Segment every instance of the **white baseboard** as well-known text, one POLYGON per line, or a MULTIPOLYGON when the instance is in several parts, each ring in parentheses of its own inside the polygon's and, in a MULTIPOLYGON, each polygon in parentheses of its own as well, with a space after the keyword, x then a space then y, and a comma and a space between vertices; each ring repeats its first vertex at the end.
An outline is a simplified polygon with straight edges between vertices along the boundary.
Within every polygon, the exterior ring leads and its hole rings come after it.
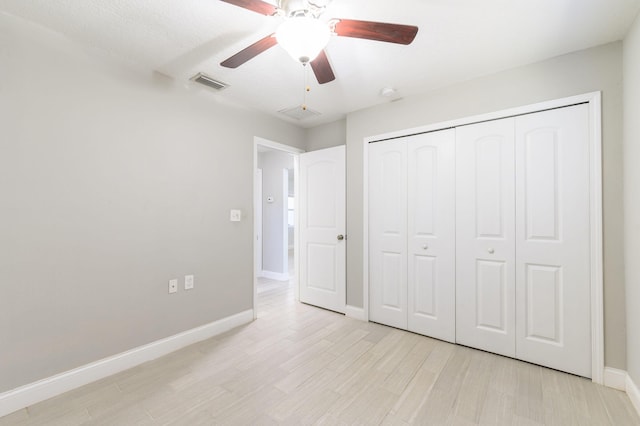
POLYGON ((364 309, 362 308, 349 305, 345 305, 345 315, 348 317, 359 320, 364 321, 366 321, 364 313, 364 309))
POLYGON ((626 392, 639 415, 640 415, 640 389, 636 383, 635 384, 633 380, 627 373, 626 382, 626 392))
POLYGON ((626 392, 632 404, 640 416, 640 389, 626 371, 608 367, 605 367, 604 372, 604 384, 605 386, 626 392))
POLYGON ((604 385, 611 388, 623 391, 627 390, 626 389, 627 373, 626 371, 613 368, 609 367, 605 367, 604 372, 604 385))
POLYGON ((280 281, 288 281, 290 278, 288 272, 286 273, 279 273, 271 271, 263 270, 258 274, 258 276, 269 279, 280 281))
POLYGON ((155 359, 190 345, 225 332, 236 327, 253 321, 254 317, 253 310, 248 310, 216 321, 130 350, 74 369, 0 394, 0 417, 61 394, 68 391, 155 359))

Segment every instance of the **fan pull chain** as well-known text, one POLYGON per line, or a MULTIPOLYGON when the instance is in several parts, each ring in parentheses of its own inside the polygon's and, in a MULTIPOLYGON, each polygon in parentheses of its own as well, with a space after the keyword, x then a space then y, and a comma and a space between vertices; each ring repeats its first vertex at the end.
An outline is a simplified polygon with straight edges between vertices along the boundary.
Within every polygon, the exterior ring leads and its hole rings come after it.
POLYGON ((307 65, 305 62, 303 65, 304 80, 304 84, 303 101, 301 107, 303 111, 307 111, 307 95, 309 91, 310 93, 310 87, 308 84, 308 72, 307 65))

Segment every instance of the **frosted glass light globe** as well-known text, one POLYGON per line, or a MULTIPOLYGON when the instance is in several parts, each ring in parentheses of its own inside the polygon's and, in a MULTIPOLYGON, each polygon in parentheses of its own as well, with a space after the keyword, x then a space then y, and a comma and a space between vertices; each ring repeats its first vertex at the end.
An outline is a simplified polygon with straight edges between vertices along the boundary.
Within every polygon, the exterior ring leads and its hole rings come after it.
POLYGON ((328 43, 331 34, 328 26, 324 23, 314 18, 304 16, 288 18, 279 26, 276 32, 276 38, 278 42, 295 60, 305 64, 315 59, 328 43))

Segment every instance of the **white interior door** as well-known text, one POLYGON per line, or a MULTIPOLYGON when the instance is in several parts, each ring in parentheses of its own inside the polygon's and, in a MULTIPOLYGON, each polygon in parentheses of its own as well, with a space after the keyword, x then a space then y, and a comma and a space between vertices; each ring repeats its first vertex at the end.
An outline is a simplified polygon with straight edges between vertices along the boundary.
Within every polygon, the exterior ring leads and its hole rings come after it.
POLYGON ((369 145, 369 254, 370 320, 399 328, 407 329, 407 147, 406 140, 393 140, 373 143, 369 145))
POLYGON ((508 356, 515 357, 515 236, 514 163, 514 119, 509 118, 456 128, 456 304, 456 341, 462 344, 508 356))
POLYGON ((517 331, 516 350, 517 358, 591 378, 590 294, 589 197, 589 136, 588 131, 589 113, 587 104, 570 107, 521 116, 516 119, 516 197, 517 235, 516 292, 517 331))
POLYGON ((300 282, 300 298, 302 302, 339 312, 344 313, 346 304, 346 204, 345 145, 327 149, 304 153, 299 156, 299 188, 300 248, 299 270, 300 282))
POLYGON ((408 330, 451 342, 455 342, 455 129, 448 129, 404 138, 408 151, 407 159, 408 189, 408 267, 407 271, 408 289, 408 330))

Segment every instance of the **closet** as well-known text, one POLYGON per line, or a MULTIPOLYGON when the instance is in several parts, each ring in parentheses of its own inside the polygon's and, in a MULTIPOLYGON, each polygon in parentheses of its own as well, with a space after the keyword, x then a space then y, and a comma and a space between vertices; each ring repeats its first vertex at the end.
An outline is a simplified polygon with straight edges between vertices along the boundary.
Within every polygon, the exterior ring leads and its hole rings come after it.
POLYGON ((590 202, 589 111, 587 103, 373 143, 369 144, 369 256, 370 320, 588 377, 591 373, 590 202))

